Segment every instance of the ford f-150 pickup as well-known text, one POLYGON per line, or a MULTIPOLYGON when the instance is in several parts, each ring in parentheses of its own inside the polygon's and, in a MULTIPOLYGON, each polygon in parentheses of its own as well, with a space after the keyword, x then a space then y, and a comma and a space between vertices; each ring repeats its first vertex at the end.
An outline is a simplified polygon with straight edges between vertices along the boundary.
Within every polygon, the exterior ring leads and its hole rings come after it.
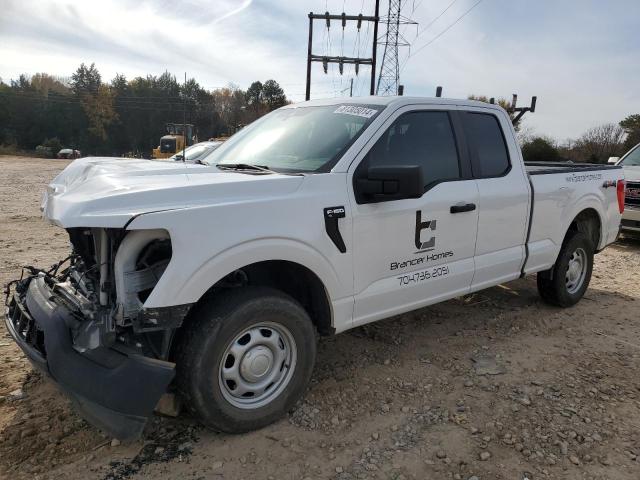
POLYGON ((246 127, 197 164, 102 158, 76 159, 49 184, 42 203, 44 219, 67 230, 72 248, 70 256, 47 270, 31 268, 8 292, 6 326, 25 354, 73 399, 84 418, 118 438, 137 437, 162 394, 175 391, 203 424, 219 431, 244 432, 267 425, 282 416, 303 396, 314 367, 317 335, 329 335, 536 273, 541 298, 558 307, 569 307, 578 302, 589 285, 595 254, 617 239, 624 203, 623 169, 612 165, 524 163, 508 114, 498 106, 473 101, 401 97, 366 97, 313 101, 283 107, 246 127))

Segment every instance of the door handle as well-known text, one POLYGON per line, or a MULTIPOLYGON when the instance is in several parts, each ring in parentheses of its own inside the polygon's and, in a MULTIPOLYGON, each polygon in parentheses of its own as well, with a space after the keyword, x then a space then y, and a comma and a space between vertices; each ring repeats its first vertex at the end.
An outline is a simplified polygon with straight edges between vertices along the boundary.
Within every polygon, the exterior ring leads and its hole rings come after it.
POLYGON ((458 204, 450 207, 450 213, 452 214, 473 211, 476 209, 476 205, 473 203, 468 203, 466 204, 458 204))

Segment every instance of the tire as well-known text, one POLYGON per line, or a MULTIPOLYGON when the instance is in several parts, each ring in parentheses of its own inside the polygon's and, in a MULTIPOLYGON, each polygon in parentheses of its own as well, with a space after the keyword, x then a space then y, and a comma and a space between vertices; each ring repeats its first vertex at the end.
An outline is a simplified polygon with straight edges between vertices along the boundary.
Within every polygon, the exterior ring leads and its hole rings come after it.
POLYGON ((583 296, 588 287, 592 273, 594 256, 592 243, 585 234, 575 231, 569 231, 566 237, 554 266, 549 270, 537 273, 537 285, 539 293, 544 301, 555 306, 568 307, 575 305, 583 296))
POLYGON ((277 290, 260 287, 242 287, 221 292, 197 307, 178 346, 176 355, 177 387, 187 406, 204 425, 214 430, 229 433, 242 433, 261 428, 277 420, 289 411, 303 395, 309 383, 316 357, 316 334, 311 320, 305 310, 292 298, 277 290))

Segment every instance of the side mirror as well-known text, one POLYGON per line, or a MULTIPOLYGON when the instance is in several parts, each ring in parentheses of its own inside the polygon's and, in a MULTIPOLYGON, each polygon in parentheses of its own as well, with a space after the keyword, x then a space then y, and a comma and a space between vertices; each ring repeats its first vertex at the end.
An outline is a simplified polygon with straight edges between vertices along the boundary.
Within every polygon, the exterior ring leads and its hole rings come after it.
POLYGON ((608 162, 606 163, 611 164, 617 164, 620 159, 620 157, 609 157, 608 162))
POLYGON ((422 167, 415 165, 399 165, 397 166, 375 166, 369 167, 366 171, 366 175, 362 175, 356 178, 354 182, 354 187, 357 204, 372 203, 412 198, 420 198, 424 192, 424 187, 422 167))

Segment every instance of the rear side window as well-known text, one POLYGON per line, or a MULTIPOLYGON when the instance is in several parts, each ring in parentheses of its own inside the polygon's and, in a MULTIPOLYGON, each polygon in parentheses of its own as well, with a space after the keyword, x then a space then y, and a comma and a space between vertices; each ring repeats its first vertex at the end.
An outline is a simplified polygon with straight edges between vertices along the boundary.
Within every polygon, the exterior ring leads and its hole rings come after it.
POLYGON ((465 133, 468 142, 472 157, 472 164, 474 176, 483 178, 501 176, 507 173, 510 166, 508 152, 502 131, 497 118, 493 115, 489 114, 467 112, 462 115, 465 133))
POLYGON ((407 113, 400 116, 379 139, 371 150, 368 157, 368 166, 421 165, 423 171, 425 187, 440 181, 460 178, 460 171, 455 139, 448 113, 441 111, 423 111, 407 113))

